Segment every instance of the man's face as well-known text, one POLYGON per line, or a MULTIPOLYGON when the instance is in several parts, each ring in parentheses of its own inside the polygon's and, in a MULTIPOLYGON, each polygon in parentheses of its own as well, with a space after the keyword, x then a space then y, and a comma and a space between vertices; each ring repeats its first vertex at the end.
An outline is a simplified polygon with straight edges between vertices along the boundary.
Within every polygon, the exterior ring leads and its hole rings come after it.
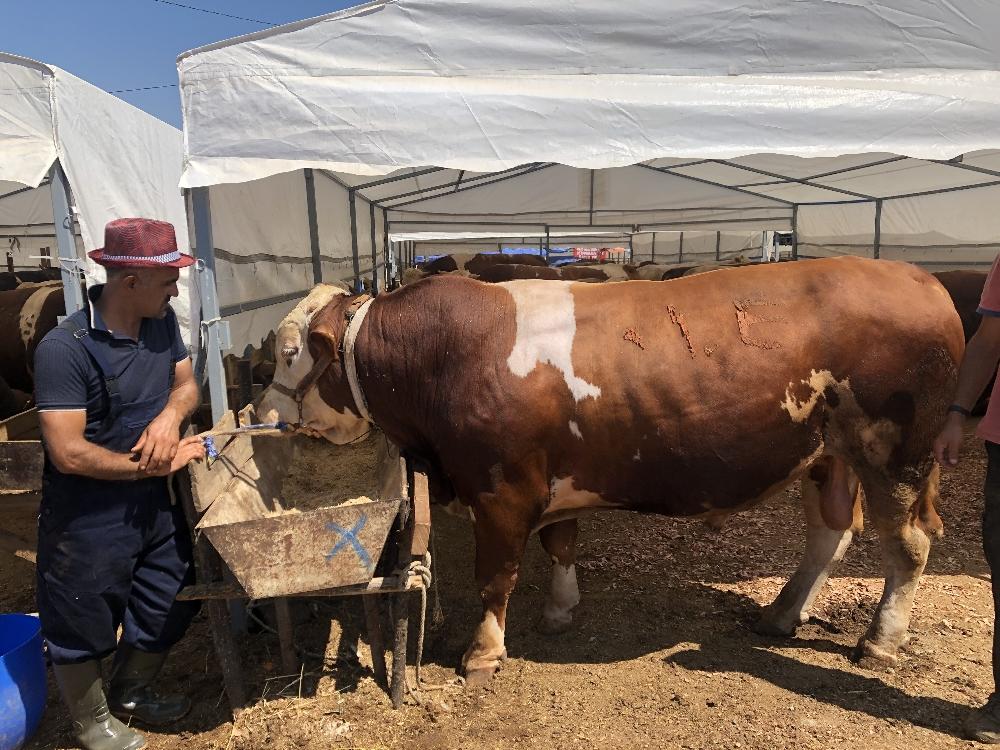
POLYGON ((136 309, 142 317, 162 319, 166 316, 170 300, 178 295, 177 283, 179 276, 179 270, 175 268, 143 268, 135 276, 131 276, 126 279, 127 285, 132 295, 136 309))

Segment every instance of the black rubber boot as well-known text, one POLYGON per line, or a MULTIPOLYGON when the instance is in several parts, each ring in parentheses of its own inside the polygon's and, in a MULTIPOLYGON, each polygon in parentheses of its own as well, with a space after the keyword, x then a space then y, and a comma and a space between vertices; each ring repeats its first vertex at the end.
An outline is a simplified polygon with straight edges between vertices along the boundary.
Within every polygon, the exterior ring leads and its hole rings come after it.
POLYGON ((52 665, 64 701, 69 710, 75 738, 84 750, 138 750, 146 745, 143 735, 126 726, 111 714, 104 694, 100 662, 95 660, 73 665, 52 665))
POLYGON ((986 704, 970 714, 964 723, 964 733, 966 738, 989 744, 1000 744, 1000 695, 995 693, 991 696, 986 704))
POLYGON ((135 719, 149 725, 158 726, 168 725, 177 721, 187 714, 191 707, 191 702, 186 696, 179 694, 160 695, 152 685, 166 659, 167 653, 156 654, 144 652, 122 643, 116 653, 108 695, 108 703, 112 712, 122 718, 135 719))

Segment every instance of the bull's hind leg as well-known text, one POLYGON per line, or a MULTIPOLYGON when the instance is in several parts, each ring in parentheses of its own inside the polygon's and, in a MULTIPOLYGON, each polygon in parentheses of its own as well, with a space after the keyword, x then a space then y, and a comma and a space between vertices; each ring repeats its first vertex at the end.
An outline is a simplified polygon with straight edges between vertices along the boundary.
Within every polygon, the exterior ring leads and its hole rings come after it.
POLYGON ((870 518, 878 534, 886 578, 882 596, 869 629, 859 641, 855 654, 856 659, 867 657, 890 663, 897 661, 896 651, 906 640, 911 611, 919 580, 926 563, 930 547, 929 531, 919 510, 932 499, 926 496, 933 491, 934 474, 924 480, 921 493, 913 483, 889 479, 883 475, 863 476, 870 518))
POLYGON ((544 549, 550 556, 553 563, 550 592, 537 627, 540 631, 547 634, 555 634, 563 632, 569 628, 572 622, 572 609, 579 603, 580 599, 575 566, 578 525, 576 519, 568 519, 543 527, 538 533, 544 549))
POLYGON ((813 603, 833 568, 843 557, 853 538, 855 531, 860 531, 862 523, 859 493, 855 492, 853 498, 853 521, 850 527, 843 531, 830 529, 822 516, 820 487, 815 479, 807 475, 801 481, 803 506, 806 520, 806 547, 798 568, 772 603, 765 608, 761 617, 754 627, 756 632, 768 635, 793 635, 797 628, 808 620, 813 603))

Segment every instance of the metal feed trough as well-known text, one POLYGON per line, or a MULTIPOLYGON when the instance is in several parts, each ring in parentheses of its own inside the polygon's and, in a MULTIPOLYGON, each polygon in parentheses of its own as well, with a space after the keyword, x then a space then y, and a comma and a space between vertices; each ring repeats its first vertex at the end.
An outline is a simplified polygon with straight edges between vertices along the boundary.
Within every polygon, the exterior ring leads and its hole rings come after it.
MULTIPOLYGON (((282 496, 282 482, 293 453, 291 439, 245 433, 215 438, 218 459, 189 466, 187 473, 191 482, 177 482, 192 528, 196 529, 196 563, 198 583, 181 591, 179 600, 205 599, 214 641, 222 669, 225 686, 235 715, 246 703, 242 669, 225 600, 274 599, 283 666, 287 673, 298 672, 287 596, 363 596, 375 678, 387 687, 397 708, 404 698, 407 633, 407 593, 422 588, 423 580, 409 569, 411 562, 424 559, 429 535, 429 511, 425 477, 408 478, 406 464, 393 444, 380 440, 375 473, 368 496, 303 511, 291 508, 295 498, 282 496), (391 684, 387 678, 378 594, 394 596, 393 668, 391 684), (391 572, 377 577, 378 570, 391 572)), ((224 433, 238 426, 230 413, 213 427, 212 433, 224 433)), ((240 414, 241 424, 252 423, 251 407, 240 414)), ((333 450, 352 450, 347 445, 333 450)))

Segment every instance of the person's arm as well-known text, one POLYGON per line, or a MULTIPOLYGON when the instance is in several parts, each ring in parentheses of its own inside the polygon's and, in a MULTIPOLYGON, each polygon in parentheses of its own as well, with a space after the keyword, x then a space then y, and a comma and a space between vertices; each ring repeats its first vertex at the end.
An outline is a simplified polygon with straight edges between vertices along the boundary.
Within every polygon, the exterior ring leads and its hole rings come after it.
POLYGON ((86 412, 82 410, 46 411, 38 413, 43 438, 50 460, 61 473, 105 480, 133 480, 153 476, 164 476, 183 467, 192 460, 204 457, 204 447, 200 438, 194 437, 180 441, 172 460, 156 469, 141 470, 138 458, 130 454, 117 453, 90 442, 84 436, 86 421, 86 412))
MULTIPOLYGON (((961 364, 954 403, 970 411, 994 374, 1000 361, 1000 317, 993 315, 984 315, 975 335, 969 341, 961 364)), ((953 411, 948 413, 945 424, 934 443, 934 454, 941 466, 948 467, 958 464, 966 415, 953 411)))
POLYGON ((132 448, 132 452, 139 453, 138 462, 140 470, 154 472, 161 472, 165 466, 169 466, 178 450, 181 424, 193 413, 199 402, 199 391, 193 372, 191 359, 188 356, 174 365, 174 383, 167 404, 157 417, 146 427, 136 444, 132 448))

